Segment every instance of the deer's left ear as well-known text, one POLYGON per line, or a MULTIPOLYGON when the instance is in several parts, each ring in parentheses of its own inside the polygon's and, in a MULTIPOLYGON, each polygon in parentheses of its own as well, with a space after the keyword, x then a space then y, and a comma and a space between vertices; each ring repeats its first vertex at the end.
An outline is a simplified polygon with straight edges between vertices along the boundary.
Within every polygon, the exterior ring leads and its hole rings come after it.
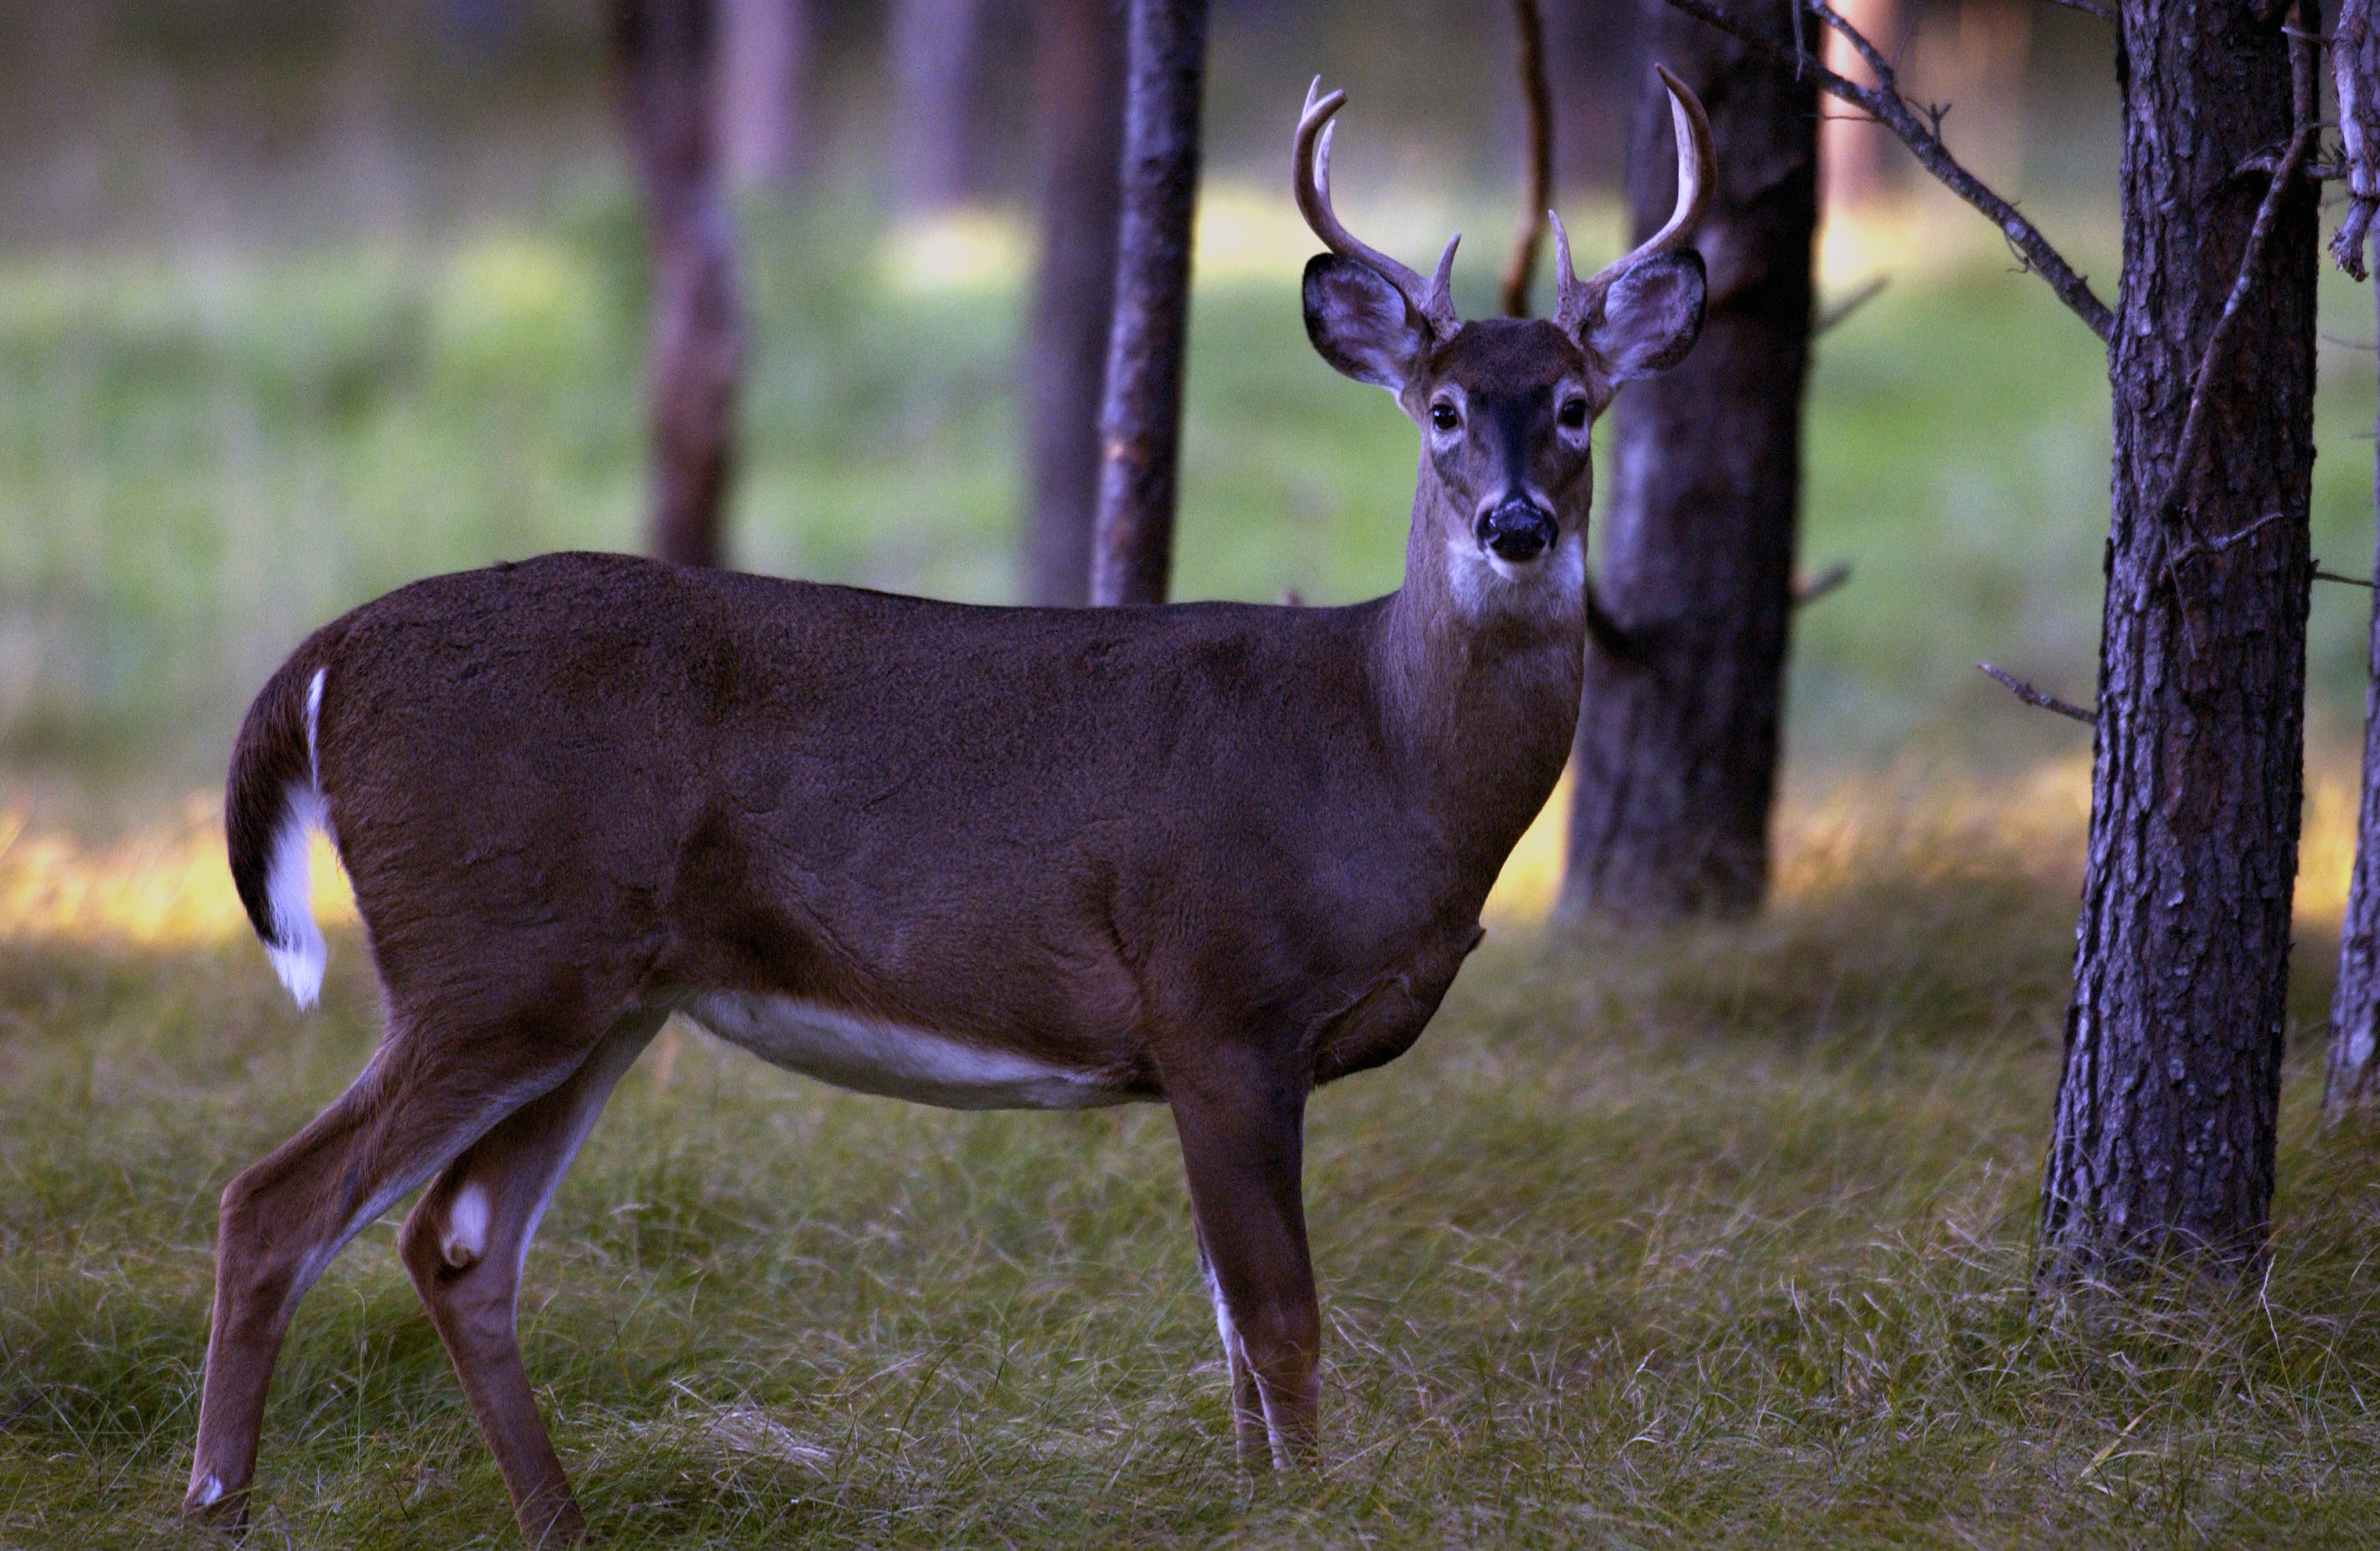
POLYGON ((1612 384, 1656 375, 1679 362, 1696 341, 1703 321, 1706 293, 1706 267, 1700 255, 1689 248, 1653 255, 1632 266, 1609 285, 1597 310, 1582 330, 1581 344, 1609 364, 1612 384))

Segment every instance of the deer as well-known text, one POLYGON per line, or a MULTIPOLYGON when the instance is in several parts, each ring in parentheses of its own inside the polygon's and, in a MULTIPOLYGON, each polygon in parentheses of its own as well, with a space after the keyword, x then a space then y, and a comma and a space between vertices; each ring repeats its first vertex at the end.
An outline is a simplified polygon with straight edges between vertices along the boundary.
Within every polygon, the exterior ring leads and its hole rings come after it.
POLYGON ((248 918, 301 1012, 319 997, 327 952, 308 896, 310 832, 325 833, 348 876, 386 1010, 383 1035, 352 1087, 225 1188, 188 1509, 235 1533, 245 1528, 271 1372, 299 1299, 350 1238, 419 1190, 396 1242, 532 1546, 577 1542, 587 1529, 523 1370, 514 1309, 532 1234, 614 1086, 673 1013, 771 1063, 849 1089, 956 1109, 1168 1105, 1178 1134, 1199 1266, 1225 1354, 1233 1438, 1250 1472, 1318 1463, 1321 1325, 1302 1199, 1304 1109, 1315 1086, 1391 1061, 1415 1044, 1475 946, 1489 886, 1560 776, 1578 716, 1589 623, 1590 427, 1621 385, 1674 365, 1700 333, 1706 280, 1689 239, 1714 183, 1708 124, 1692 92, 1664 68, 1678 150, 1676 212, 1653 237, 1583 282, 1555 216, 1559 304, 1551 319, 1460 319, 1449 292, 1456 236, 1429 279, 1354 237, 1333 212, 1328 158, 1342 92, 1310 87, 1293 142, 1295 201, 1322 245, 1301 281, 1309 339, 1338 372, 1389 391, 1420 432, 1420 454, 1402 588, 1347 608, 1207 602, 1099 610, 976 607, 599 553, 564 553, 410 583, 321 627, 265 683, 238 732, 225 795, 228 864, 248 918))

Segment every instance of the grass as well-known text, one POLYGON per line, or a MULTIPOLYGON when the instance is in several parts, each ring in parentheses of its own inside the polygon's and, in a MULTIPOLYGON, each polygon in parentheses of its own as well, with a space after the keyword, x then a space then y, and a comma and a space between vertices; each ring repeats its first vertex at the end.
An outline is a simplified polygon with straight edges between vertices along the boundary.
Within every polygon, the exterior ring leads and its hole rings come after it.
MULTIPOLYGON (((1251 1482, 1232 1467, 1219 1354, 1196 1278, 1171 1127, 1159 1109, 1062 1116, 946 1114, 818 1088, 696 1036, 631 1074, 560 1195, 531 1259, 522 1314, 529 1369, 604 1544, 1148 1545, 2367 1545, 2380 1513, 2380 1281, 2369 1266, 2380 1179, 2368 1136, 2323 1133, 2313 1112, 2327 946, 2315 929, 2301 958, 2271 1276, 2247 1296, 2155 1282, 2062 1318, 2027 1297, 2029 1232, 2070 952, 2077 817, 2070 768, 2019 786, 1912 776, 1791 807, 1777 908, 1763 922, 1645 938, 1547 940, 1514 899, 1415 1053, 1316 1097, 1307 1186, 1327 1315, 1326 1468, 1318 1477, 1251 1482)), ((353 928, 338 929, 324 1011, 292 1012, 260 958, 164 867, 184 924, 146 938, 78 930, 61 907, 0 939, 0 1545, 178 1545, 219 1184, 343 1086, 376 1036, 376 1000, 353 928)), ((310 1297, 283 1361, 265 1431, 263 1544, 441 1547, 511 1541, 502 1488, 382 1225, 366 1231, 310 1297)))

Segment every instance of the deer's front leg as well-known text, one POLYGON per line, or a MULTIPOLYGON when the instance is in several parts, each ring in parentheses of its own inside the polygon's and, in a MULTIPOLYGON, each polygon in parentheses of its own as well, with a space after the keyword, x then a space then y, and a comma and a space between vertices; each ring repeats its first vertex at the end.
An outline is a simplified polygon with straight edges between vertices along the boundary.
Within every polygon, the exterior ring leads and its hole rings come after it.
POLYGON ((1269 1438, 1256 1377, 1214 1271, 1202 1231, 1196 1236, 1200 1278, 1213 1306, 1219 1336, 1225 1351, 1236 1452, 1243 1468, 1252 1469, 1269 1459, 1269 1438))
POLYGON ((1215 1056, 1184 1082, 1168 1073, 1169 1097, 1181 1142, 1199 1241, 1232 1372, 1235 1422, 1245 1462, 1257 1442, 1267 1444, 1275 1467, 1314 1462, 1318 1454, 1319 1319, 1302 1206, 1302 1126, 1304 1090, 1256 1051, 1229 1051, 1215 1056))

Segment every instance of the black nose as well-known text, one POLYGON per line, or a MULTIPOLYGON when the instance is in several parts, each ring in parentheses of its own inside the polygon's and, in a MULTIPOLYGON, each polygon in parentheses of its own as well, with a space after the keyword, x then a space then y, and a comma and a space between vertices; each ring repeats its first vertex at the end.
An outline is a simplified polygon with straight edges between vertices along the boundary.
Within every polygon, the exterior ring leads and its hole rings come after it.
POLYGON ((1508 563, 1524 563, 1534 559, 1554 542, 1557 528, 1552 516, 1525 500, 1515 499, 1496 506, 1479 519, 1475 532, 1480 544, 1508 563))

